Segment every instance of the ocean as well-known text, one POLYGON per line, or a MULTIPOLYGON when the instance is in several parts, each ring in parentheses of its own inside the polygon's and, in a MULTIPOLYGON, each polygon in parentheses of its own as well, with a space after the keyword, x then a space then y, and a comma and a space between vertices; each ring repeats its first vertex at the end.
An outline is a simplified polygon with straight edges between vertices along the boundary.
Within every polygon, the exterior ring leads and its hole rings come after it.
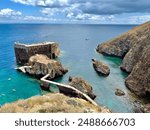
MULTIPOLYGON (((86 80, 93 86, 93 90, 97 97, 95 100, 99 105, 105 106, 109 108, 114 112, 134 112, 134 107, 133 103, 137 98, 126 88, 124 84, 124 80, 127 76, 127 73, 121 71, 119 67, 122 61, 121 59, 115 57, 105 56, 98 54, 95 50, 98 44, 99 44, 125 32, 134 27, 136 25, 95 25, 65 24, 0 24, 0 105, 11 102, 21 99, 25 99, 37 95, 42 95, 44 92, 40 88, 40 82, 32 77, 26 75, 16 71, 16 64, 14 52, 14 42, 18 41, 26 44, 31 43, 50 41, 58 42, 61 50, 61 53, 57 60, 61 61, 63 65, 69 69, 69 72, 61 78, 57 79, 56 81, 68 84, 68 76, 79 76, 86 80), (107 64, 110 68, 111 72, 108 77, 104 77, 97 74, 93 68, 91 59, 93 58, 99 60, 107 64), (127 95, 119 97, 115 95, 115 91, 116 87, 122 89, 127 95)), ((56 87, 52 87, 52 91, 58 91, 56 87)))

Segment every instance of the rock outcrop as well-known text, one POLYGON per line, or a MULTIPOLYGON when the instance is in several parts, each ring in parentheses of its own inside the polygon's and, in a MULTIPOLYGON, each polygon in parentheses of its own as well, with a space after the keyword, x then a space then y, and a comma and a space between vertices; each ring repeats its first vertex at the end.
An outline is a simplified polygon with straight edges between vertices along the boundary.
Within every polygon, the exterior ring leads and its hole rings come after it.
POLYGON ((16 102, 3 105, 0 109, 0 113, 63 113, 100 113, 109 113, 110 111, 110 110, 104 107, 99 106, 95 106, 86 101, 82 99, 76 98, 71 98, 62 94, 57 94, 59 93, 51 94, 53 93, 41 96, 37 96, 29 98, 30 99, 16 101, 16 102))
MULTIPOLYGON (((89 96, 91 99, 95 99, 96 97, 96 96, 93 92, 92 86, 88 83, 86 82, 88 81, 86 81, 80 77, 69 77, 69 85, 75 88, 89 96)), ((74 91, 73 91, 69 89, 62 88, 58 86, 61 93, 64 93, 66 95, 80 98, 84 98, 85 97, 81 97, 83 96, 79 94, 74 91)))
POLYGON ((150 96, 150 39, 149 41, 149 46, 146 47, 143 51, 139 59, 139 60, 133 68, 132 72, 129 75, 126 79, 125 82, 126 86, 132 91, 136 94, 143 97, 146 96, 150 96))
POLYGON ((64 75, 68 70, 63 67, 59 61, 54 60, 50 59, 45 55, 40 54, 36 54, 36 55, 30 57, 29 59, 28 66, 25 66, 24 69, 22 69, 23 67, 20 69, 24 71, 22 72, 25 72, 30 75, 37 76, 35 77, 40 78, 46 75, 46 74, 50 74, 49 78, 51 79, 51 80, 64 75))
POLYGON ((100 53, 114 56, 118 56, 123 58, 123 63, 122 61, 121 69, 126 71, 126 72, 130 73, 126 80, 125 81, 126 86, 133 92, 139 96, 143 96, 145 97, 150 96, 150 57, 150 31, 150 22, 147 22, 147 23, 140 25, 116 38, 102 44, 98 45, 97 50, 100 53))
POLYGON ((146 23, 136 27, 133 29, 113 39, 98 45, 96 51, 97 49, 97 52, 104 54, 113 56, 124 57, 129 50, 136 44, 141 44, 143 40, 147 39, 147 37, 150 33, 150 22, 148 22, 146 23))
POLYGON ((30 57, 36 54, 41 54, 45 55, 51 59, 53 59, 57 57, 59 55, 60 51, 58 44, 54 42, 45 42, 43 43, 29 44, 15 43, 14 47, 16 59, 17 64, 25 65, 25 63, 27 63, 30 57))
POLYGON ((102 62, 100 61, 98 61, 94 59, 92 59, 93 63, 93 66, 95 70, 98 74, 105 75, 106 76, 110 74, 110 70, 108 66, 102 62))
POLYGON ((124 96, 125 95, 124 91, 123 91, 120 89, 116 89, 115 94, 115 95, 120 96, 124 96))

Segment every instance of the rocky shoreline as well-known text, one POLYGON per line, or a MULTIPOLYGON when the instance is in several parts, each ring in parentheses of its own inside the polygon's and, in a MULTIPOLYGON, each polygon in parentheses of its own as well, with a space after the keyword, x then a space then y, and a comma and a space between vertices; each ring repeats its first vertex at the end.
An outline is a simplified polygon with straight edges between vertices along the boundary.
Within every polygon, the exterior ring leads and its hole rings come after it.
MULTIPOLYGON (((135 94, 140 97, 149 98, 150 96, 150 49, 150 22, 145 23, 145 24, 138 26, 131 30, 111 40, 98 45, 96 49, 98 53, 106 55, 115 56, 119 57, 123 59, 120 69, 129 73, 128 77, 125 80, 125 85, 135 94)), ((97 97, 93 92, 93 89, 91 85, 81 77, 69 77, 69 81, 68 86, 70 86, 74 89, 69 89, 69 87, 63 87, 56 84, 58 88, 60 93, 52 93, 45 95, 32 97, 28 99, 24 100, 20 100, 13 103, 3 105, 0 109, 0 112, 62 112, 111 112, 110 110, 102 106, 98 106, 91 103, 85 99, 84 94, 88 96, 92 101, 97 97), (77 92, 80 91, 81 93, 77 92)), ((19 43, 15 44, 15 52, 17 64, 22 65, 22 66, 17 68, 19 71, 37 78, 38 80, 44 76, 48 75, 48 79, 53 81, 59 77, 61 77, 69 71, 61 64, 62 63, 55 58, 59 56, 60 50, 58 44, 51 42, 41 43, 30 45, 21 44, 19 43)), ((101 76, 109 76, 111 71, 108 65, 98 60, 92 59, 93 69, 101 76)), ((150 101, 146 104, 139 103, 138 105, 140 112, 150 112, 150 101)), ((117 88, 114 93, 117 96, 124 96, 126 93, 119 88, 117 88)), ((49 83, 41 82, 41 88, 45 90, 49 90, 49 83)))
POLYGON ((106 55, 121 57, 123 60, 121 65, 120 68, 125 71, 129 73, 129 75, 125 80, 125 85, 134 93, 140 97, 142 97, 146 98, 150 97, 150 50, 150 22, 148 22, 138 26, 131 30, 111 40, 98 45, 96 49, 99 53, 106 55))

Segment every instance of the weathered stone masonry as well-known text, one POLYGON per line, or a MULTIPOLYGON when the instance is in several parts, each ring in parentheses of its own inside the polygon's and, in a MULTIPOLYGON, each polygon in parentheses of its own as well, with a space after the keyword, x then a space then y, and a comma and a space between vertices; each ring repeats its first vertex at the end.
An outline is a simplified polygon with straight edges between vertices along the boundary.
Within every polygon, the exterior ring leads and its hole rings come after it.
POLYGON ((15 43, 14 47, 16 58, 17 65, 18 64, 23 65, 28 62, 29 58, 34 55, 37 54, 43 54, 47 56, 51 59, 53 59, 57 57, 59 55, 60 51, 60 50, 57 43, 53 42, 44 42, 46 43, 30 44, 30 45, 19 43, 15 43))

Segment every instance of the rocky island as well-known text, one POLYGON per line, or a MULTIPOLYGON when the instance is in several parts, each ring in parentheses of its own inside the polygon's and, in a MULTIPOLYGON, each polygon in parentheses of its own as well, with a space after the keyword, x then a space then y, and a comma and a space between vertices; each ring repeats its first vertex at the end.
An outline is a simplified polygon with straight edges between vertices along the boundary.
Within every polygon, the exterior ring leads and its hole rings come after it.
POLYGON ((20 66, 18 69, 30 75, 32 75, 38 78, 40 78, 46 75, 46 74, 50 74, 49 78, 51 79, 51 80, 59 77, 64 75, 64 74, 68 72, 68 70, 62 66, 62 64, 58 61, 53 59, 49 59, 46 55, 40 54, 36 54, 32 56, 29 59, 28 64, 27 62, 26 66, 20 68, 20 66))
POLYGON ((21 64, 22 66, 17 69, 21 71, 21 72, 26 73, 30 75, 34 76, 39 79, 46 75, 46 74, 50 74, 49 78, 52 80, 64 75, 64 74, 68 72, 68 70, 62 66, 62 64, 58 61, 54 59, 60 54, 60 50, 58 44, 59 43, 49 42, 44 42, 46 43, 29 44, 15 43, 14 47, 16 58, 16 60, 17 64, 21 64))
POLYGON ((121 69, 129 73, 129 76, 125 79, 125 83, 128 88, 137 95, 141 97, 149 97, 150 95, 150 22, 148 22, 136 27, 129 31, 111 40, 98 45, 96 51, 105 55, 115 56, 123 58, 122 64, 121 65, 121 69))

